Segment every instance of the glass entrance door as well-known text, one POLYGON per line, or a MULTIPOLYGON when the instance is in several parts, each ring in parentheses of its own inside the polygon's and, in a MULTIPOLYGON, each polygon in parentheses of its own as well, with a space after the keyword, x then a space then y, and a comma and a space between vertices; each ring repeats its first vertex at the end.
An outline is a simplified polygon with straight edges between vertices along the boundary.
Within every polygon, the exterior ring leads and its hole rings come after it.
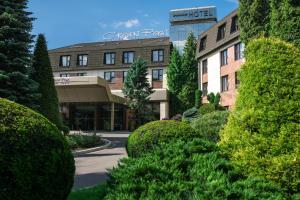
POLYGON ((75 108, 74 112, 75 116, 74 117, 74 121, 75 129, 77 130, 90 131, 95 130, 95 116, 96 106, 92 105, 76 105, 75 108))

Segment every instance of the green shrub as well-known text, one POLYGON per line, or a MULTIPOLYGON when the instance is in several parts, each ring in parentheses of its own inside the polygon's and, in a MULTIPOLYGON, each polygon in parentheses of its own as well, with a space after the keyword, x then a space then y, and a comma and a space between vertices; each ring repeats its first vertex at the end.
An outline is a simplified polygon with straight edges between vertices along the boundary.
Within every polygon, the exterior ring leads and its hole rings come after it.
POLYGON ((198 116, 198 109, 196 107, 192 107, 194 108, 189 109, 183 113, 183 115, 182 120, 184 121, 191 122, 197 118, 198 116))
POLYGON ((91 135, 70 135, 66 137, 67 139, 67 141, 71 149, 82 148, 88 148, 93 147, 97 145, 101 144, 102 141, 100 136, 95 135, 89 136, 91 135))
POLYGON ((50 123, 45 117, 21 105, 0 98, 0 199, 19 199, 42 200, 62 200, 66 199, 73 185, 74 168, 74 158, 64 137, 54 124, 50 123))
POLYGON ((163 121, 156 121, 148 123, 142 126, 137 129, 129 136, 127 146, 127 151, 129 156, 138 156, 143 153, 147 152, 154 148, 154 146, 160 143, 165 142, 169 142, 176 139, 190 140, 190 139, 198 137, 198 135, 195 131, 189 124, 185 122, 181 122, 170 120, 165 120, 163 121))
POLYGON ((191 125, 200 135, 207 139, 211 141, 216 142, 219 140, 219 133, 222 128, 227 122, 227 120, 229 113, 228 111, 214 111, 214 112, 206 114, 201 117, 200 117, 192 122, 191 125))
POLYGON ((208 104, 204 104, 199 108, 198 113, 201 115, 206 115, 204 114, 210 113, 216 111, 216 109, 214 105, 210 103, 206 103, 208 104))
POLYGON ((122 159, 117 168, 115 168, 109 172, 110 179, 108 183, 108 193, 105 200, 141 199, 154 200, 158 199, 165 200, 193 200, 220 199, 224 200, 241 199, 263 199, 267 200, 274 199, 280 200, 285 199, 281 191, 277 185, 262 179, 246 178, 235 172, 233 167, 228 161, 221 157, 218 149, 215 144, 201 139, 196 139, 188 142, 184 141, 178 141, 175 143, 164 144, 155 148, 152 152, 137 158, 128 158, 122 159))
POLYGON ((258 39, 250 42, 247 48, 247 62, 243 65, 240 75, 241 84, 239 88, 239 94, 234 111, 230 115, 228 123, 221 135, 221 139, 220 146, 226 151, 237 168, 245 174, 252 176, 260 176, 279 183, 291 193, 300 192, 300 126, 299 122, 300 116, 300 108, 299 104, 300 94, 300 50, 289 44, 276 39, 271 38, 269 39, 258 39))

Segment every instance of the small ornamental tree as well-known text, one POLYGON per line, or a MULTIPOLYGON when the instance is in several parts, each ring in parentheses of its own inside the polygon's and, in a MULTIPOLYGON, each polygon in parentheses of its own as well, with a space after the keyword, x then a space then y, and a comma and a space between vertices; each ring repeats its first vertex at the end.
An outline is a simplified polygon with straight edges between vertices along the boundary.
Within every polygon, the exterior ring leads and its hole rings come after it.
POLYGON ((149 82, 147 78, 148 71, 146 62, 142 59, 138 58, 132 65, 128 71, 127 77, 126 77, 123 89, 123 92, 127 101, 129 108, 133 110, 133 118, 136 123, 137 127, 149 121, 149 118, 151 118, 151 112, 147 105, 149 102, 150 96, 153 92, 152 88, 150 86, 149 82))
POLYGON ((300 94, 300 50, 292 45, 277 39, 272 38, 266 39, 262 38, 251 41, 248 45, 246 57, 246 62, 243 66, 240 75, 241 84, 239 88, 239 95, 236 102, 235 108, 231 114, 224 131, 221 132, 221 140, 220 145, 227 153, 234 164, 245 174, 252 176, 259 176, 277 182, 284 188, 291 193, 296 193, 300 191, 300 108, 299 104, 300 94))
POLYGON ((34 52, 33 62, 32 69, 33 67, 32 79, 39 83, 39 93, 41 94, 41 98, 39 102, 39 107, 38 111, 46 117, 60 129, 62 129, 62 121, 59 112, 58 107, 59 109, 57 94, 54 84, 54 81, 50 61, 48 54, 47 46, 46 41, 44 35, 40 34, 37 39, 36 46, 34 52))
POLYGON ((0 3, 0 86, 0 97, 9 99, 32 108, 37 109, 38 107, 38 101, 40 96, 38 93, 38 84, 28 77, 31 58, 30 52, 31 44, 33 37, 30 33, 32 29, 32 23, 33 19, 30 12, 26 11, 27 7, 27 0, 1 0, 0 3))
POLYGON ((172 51, 170 61, 170 63, 167 70, 167 75, 168 79, 167 80, 168 88, 170 92, 177 95, 180 92, 185 81, 182 76, 182 58, 179 52, 176 48, 173 48, 172 51))

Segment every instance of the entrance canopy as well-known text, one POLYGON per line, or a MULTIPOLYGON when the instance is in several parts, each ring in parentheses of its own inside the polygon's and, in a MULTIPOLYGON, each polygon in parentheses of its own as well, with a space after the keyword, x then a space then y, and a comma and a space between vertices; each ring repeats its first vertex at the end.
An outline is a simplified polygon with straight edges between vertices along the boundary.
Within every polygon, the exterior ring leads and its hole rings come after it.
POLYGON ((55 82, 55 86, 57 91, 58 97, 60 103, 88 103, 103 102, 108 103, 108 102, 121 104, 125 104, 125 99, 119 96, 113 95, 108 85, 107 81, 99 77, 80 76, 78 77, 58 77, 54 78, 55 82))

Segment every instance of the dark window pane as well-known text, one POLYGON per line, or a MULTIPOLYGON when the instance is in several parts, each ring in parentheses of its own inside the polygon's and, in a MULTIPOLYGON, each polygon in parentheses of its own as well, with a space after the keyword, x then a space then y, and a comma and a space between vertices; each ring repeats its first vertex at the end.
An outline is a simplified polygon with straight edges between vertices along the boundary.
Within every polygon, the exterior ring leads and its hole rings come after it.
POLYGON ((205 74, 206 74, 208 69, 207 68, 208 63, 207 60, 203 60, 202 63, 202 73, 205 74))
POLYGON ((218 41, 225 38, 226 28, 226 23, 222 25, 218 28, 218 30, 217 41, 218 41))

